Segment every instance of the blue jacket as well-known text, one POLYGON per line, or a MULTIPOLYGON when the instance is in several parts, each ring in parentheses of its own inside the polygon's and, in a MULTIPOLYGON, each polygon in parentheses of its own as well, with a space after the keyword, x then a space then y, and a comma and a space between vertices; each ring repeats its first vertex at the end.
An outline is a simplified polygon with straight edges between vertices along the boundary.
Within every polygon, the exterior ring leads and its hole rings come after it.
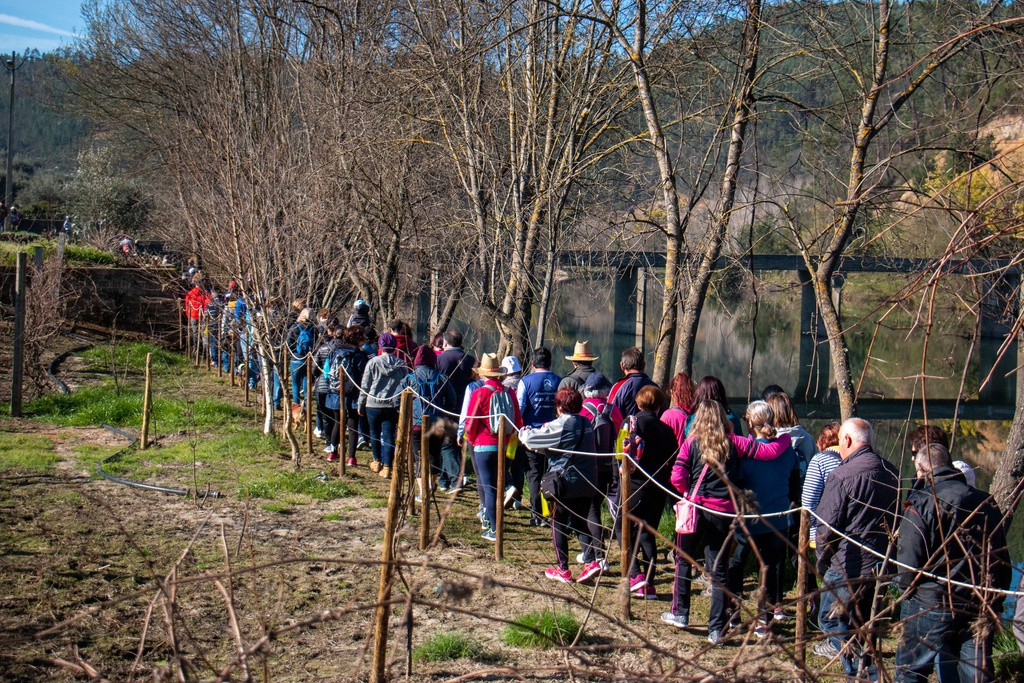
POLYGON ((556 415, 554 400, 561 378, 556 374, 548 370, 536 370, 522 378, 517 392, 524 425, 534 427, 538 427, 555 419, 556 415))
MULTIPOLYGON (((782 512, 790 509, 792 485, 796 483, 792 478, 799 477, 798 457, 794 449, 790 446, 777 458, 770 460, 755 460, 751 458, 740 458, 740 463, 745 486, 754 493, 761 515, 782 512)), ((747 520, 746 525, 751 534, 761 534, 770 532, 773 528, 780 531, 788 529, 792 522, 791 515, 780 515, 762 520, 747 520)), ((761 443, 770 443, 763 439, 757 439, 761 443)))

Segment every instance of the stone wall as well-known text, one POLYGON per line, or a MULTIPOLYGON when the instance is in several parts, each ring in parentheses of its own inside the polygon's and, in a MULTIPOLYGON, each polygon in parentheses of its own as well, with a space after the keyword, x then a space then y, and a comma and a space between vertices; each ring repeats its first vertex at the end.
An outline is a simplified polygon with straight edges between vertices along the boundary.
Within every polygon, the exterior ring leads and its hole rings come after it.
MULTIPOLYGON (((71 315, 79 321, 118 329, 168 337, 176 335, 178 328, 178 301, 185 295, 174 268, 74 267, 68 269, 67 291, 73 291, 78 300, 71 315)), ((13 305, 15 270, 12 266, 0 267, 0 301, 6 308, 13 305)), ((31 288, 31 257, 28 279, 31 288)))

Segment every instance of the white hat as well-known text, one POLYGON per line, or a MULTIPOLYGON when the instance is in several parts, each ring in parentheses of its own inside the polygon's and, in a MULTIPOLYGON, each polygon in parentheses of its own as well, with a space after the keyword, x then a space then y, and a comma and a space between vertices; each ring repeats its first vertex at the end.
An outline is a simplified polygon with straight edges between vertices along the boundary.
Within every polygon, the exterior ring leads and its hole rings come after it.
POLYGON ((521 373, 522 369, 520 362, 516 356, 510 356, 505 357, 501 362, 501 366, 508 374, 521 373))
POLYGON ((952 461, 952 466, 959 470, 964 474, 967 484, 973 487, 976 485, 976 476, 973 468, 967 463, 961 460, 952 461))

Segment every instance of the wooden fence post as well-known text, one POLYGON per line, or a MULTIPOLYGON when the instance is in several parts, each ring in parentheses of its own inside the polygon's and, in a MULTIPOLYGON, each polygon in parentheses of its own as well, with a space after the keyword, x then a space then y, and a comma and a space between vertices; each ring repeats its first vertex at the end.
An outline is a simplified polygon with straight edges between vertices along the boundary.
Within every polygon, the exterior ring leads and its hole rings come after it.
POLYGON ((224 354, 223 345, 224 336, 223 323, 223 316, 221 316, 221 320, 217 328, 218 329, 217 340, 216 356, 215 360, 217 365, 217 372, 218 378, 221 378, 223 374, 222 365, 222 355, 224 354))
POLYGON ((804 680, 803 671, 806 659, 806 634, 809 561, 808 562, 810 514, 806 508, 800 508, 798 548, 797 584, 796 589, 798 601, 796 607, 795 646, 794 661, 798 668, 798 675, 800 680, 804 680))
POLYGON ((313 392, 312 381, 312 356, 307 354, 306 361, 306 383, 305 402, 306 422, 305 426, 307 450, 309 455, 313 455, 313 432, 312 399, 313 392))
POLYGON ((245 343, 244 372, 241 379, 245 388, 245 404, 248 405, 250 400, 250 389, 249 382, 251 345, 248 330, 243 319, 243 328, 245 336, 245 343))
POLYGON ((495 507, 495 560, 503 560, 504 520, 504 497, 506 460, 505 447, 505 422, 503 416, 499 421, 499 427, 497 435, 497 461, 495 507))
POLYGON ((632 560, 632 549, 630 539, 631 524, 629 519, 631 486, 627 457, 623 457, 620 464, 619 509, 622 592, 620 603, 620 616, 624 622, 630 620, 630 571, 632 560))
POLYGON ((11 373, 12 383, 10 409, 11 417, 20 417, 22 413, 22 391, 24 364, 24 336, 26 309, 26 287, 27 253, 19 252, 16 257, 15 300, 14 312, 12 369, 11 373))
MULTIPOLYGON (((392 581, 394 571, 393 562, 394 537, 399 519, 400 500, 403 472, 407 464, 403 462, 396 462, 392 468, 388 508, 385 524, 377 602, 375 614, 374 640, 372 664, 370 674, 370 683, 386 683, 386 657, 392 581)), ((402 391, 395 454, 396 458, 408 458, 411 433, 412 401, 413 395, 410 389, 402 391)))
POLYGON ((144 403, 143 409, 140 450, 147 450, 149 443, 149 433, 151 409, 152 400, 151 395, 151 377, 152 353, 147 353, 145 367, 144 403))
POLYGON ((422 481, 421 506, 420 551, 426 550, 429 544, 430 536, 430 507, 432 494, 431 477, 431 469, 429 447, 429 437, 430 417, 423 414, 421 424, 421 458, 420 477, 422 481))
POLYGON ((182 301, 175 299, 176 303, 176 307, 178 314, 178 346, 179 350, 184 350, 184 332, 183 315, 184 311, 183 309, 184 305, 182 301))

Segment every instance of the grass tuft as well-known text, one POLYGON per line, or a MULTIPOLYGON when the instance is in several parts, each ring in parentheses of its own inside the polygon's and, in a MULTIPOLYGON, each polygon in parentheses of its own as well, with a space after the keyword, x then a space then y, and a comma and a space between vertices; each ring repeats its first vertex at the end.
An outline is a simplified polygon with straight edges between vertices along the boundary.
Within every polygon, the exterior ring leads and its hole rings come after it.
POLYGON ((60 458, 54 451, 53 441, 46 437, 33 435, 4 433, 0 435, 0 471, 25 472, 49 472, 60 458))
POLYGON ((546 611, 542 613, 530 613, 514 618, 514 624, 506 626, 502 631, 501 638, 506 644, 518 647, 526 647, 547 648, 559 645, 567 645, 573 641, 581 628, 579 622, 571 612, 563 611, 546 611))
POLYGON ((261 508, 266 511, 280 513, 288 513, 291 511, 291 507, 288 503, 273 501, 262 505, 261 508))
POLYGON ((428 662, 449 661, 463 658, 472 659, 482 659, 485 651, 479 642, 467 636, 455 631, 437 633, 427 641, 414 649, 413 656, 417 661, 428 662))
POLYGON ((241 497, 248 496, 254 498, 272 499, 284 494, 299 494, 308 496, 313 499, 327 501, 354 495, 357 493, 347 484, 337 480, 324 480, 311 473, 293 472, 278 472, 270 475, 265 479, 244 484, 238 492, 241 497))
POLYGON ((326 521, 341 521, 343 518, 341 514, 337 512, 332 512, 324 515, 323 520, 326 521))
POLYGON ((1024 657, 1019 648, 1011 627, 1005 627, 996 633, 993 642, 993 663, 997 680, 1009 683, 1024 683, 1024 657))

